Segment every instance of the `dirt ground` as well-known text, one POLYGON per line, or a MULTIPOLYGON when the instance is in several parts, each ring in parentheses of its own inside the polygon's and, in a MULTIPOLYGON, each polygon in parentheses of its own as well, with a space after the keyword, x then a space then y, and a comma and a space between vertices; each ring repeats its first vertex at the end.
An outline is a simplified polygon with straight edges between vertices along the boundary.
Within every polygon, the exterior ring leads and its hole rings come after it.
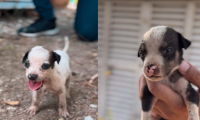
POLYGON ((58 98, 54 95, 50 93, 44 93, 39 106, 39 110, 35 116, 27 115, 24 111, 30 106, 31 102, 31 90, 29 90, 27 83, 28 82, 25 76, 25 69, 21 62, 22 58, 26 51, 37 45, 42 46, 50 50, 63 49, 64 45, 64 36, 69 36, 70 40, 70 46, 68 52, 71 59, 71 68, 73 72, 73 78, 71 84, 71 98, 67 100, 68 110, 70 114, 67 120, 83 120, 87 116, 91 116, 95 120, 97 120, 98 112, 97 107, 95 108, 90 107, 91 104, 98 105, 98 89, 96 88, 98 85, 98 81, 97 79, 92 82, 93 86, 88 86, 86 81, 89 81, 91 77, 97 73, 98 61, 97 57, 98 55, 98 47, 97 42, 91 42, 93 43, 79 41, 77 36, 73 28, 74 17, 75 11, 63 9, 61 10, 56 10, 57 21, 60 32, 57 36, 43 36, 35 38, 30 38, 22 37, 17 35, 16 30, 17 29, 22 26, 27 25, 34 21, 33 17, 11 16, 5 16, 0 18, 0 114, 0 120, 57 120, 58 98), (6 105, 1 103, 3 100, 10 101, 19 101, 21 105, 15 106, 6 105))

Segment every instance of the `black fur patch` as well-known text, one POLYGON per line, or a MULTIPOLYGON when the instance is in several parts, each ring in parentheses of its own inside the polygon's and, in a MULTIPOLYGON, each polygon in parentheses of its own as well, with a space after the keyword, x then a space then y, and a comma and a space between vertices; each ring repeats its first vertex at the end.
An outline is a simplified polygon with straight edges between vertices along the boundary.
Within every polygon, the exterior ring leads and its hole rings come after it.
POLYGON ((182 36, 182 35, 171 28, 167 27, 166 30, 167 28, 166 32, 163 37, 163 42, 166 44, 165 47, 160 46, 159 50, 162 55, 164 59, 165 66, 163 71, 166 73, 163 73, 167 76, 175 66, 181 64, 182 60, 183 60, 182 55, 183 57, 183 48, 185 48, 185 50, 188 46, 189 48, 190 42, 191 41, 189 41, 182 36), (168 54, 162 53, 168 48, 172 48, 173 50, 173 52, 168 54), (176 53, 178 53, 178 58, 176 58, 176 53), (174 62, 173 64, 172 66, 172 62, 174 62))
POLYGON ((141 44, 138 51, 138 58, 139 56, 142 60, 143 62, 145 58, 145 57, 147 54, 145 43, 144 42, 142 43, 141 44))
POLYGON ((176 70, 169 76, 169 81, 173 83, 176 83, 179 79, 183 77, 179 72, 180 71, 176 70))
POLYGON ((197 105, 198 107, 199 103, 199 96, 195 90, 194 91, 194 87, 193 89, 190 83, 189 83, 187 87, 186 93, 187 97, 187 99, 188 101, 193 103, 197 105))
POLYGON ((159 48, 160 52, 163 56, 165 61, 168 62, 173 61, 175 59, 175 55, 176 51, 179 51, 180 50, 179 47, 180 49, 178 37, 177 34, 177 32, 170 28, 165 28, 167 29, 163 37, 163 44, 166 44, 165 47, 162 47, 162 46, 159 48), (168 54, 164 54, 163 52, 168 48, 170 48, 168 47, 173 48, 173 52, 168 54))
POLYGON ((162 118, 159 120, 167 120, 163 118, 162 118))
POLYGON ((50 54, 49 60, 51 68, 54 68, 55 59, 51 51, 50 54))
MULTIPOLYGON (((172 47, 174 48, 174 52, 177 51, 180 53, 180 58, 178 59, 182 60, 182 56, 183 52, 182 50, 183 48, 186 49, 191 45, 191 42, 183 37, 180 33, 175 31, 174 29, 168 27, 166 28, 167 30, 165 34, 164 35, 164 39, 162 40, 168 44, 167 48, 168 47, 172 47)), ((174 55, 173 57, 175 57, 174 55)), ((170 59, 169 57, 168 59, 170 59)))
POLYGON ((58 64, 59 64, 61 57, 60 55, 55 52, 52 52, 54 59, 55 57, 55 62, 56 60, 58 64))
POLYGON ((59 65, 59 63, 61 58, 60 55, 59 55, 55 52, 51 51, 53 52, 50 52, 50 55, 49 60, 51 68, 54 68, 54 64, 56 60, 59 65))
POLYGON ((25 63, 28 57, 30 50, 26 52, 22 60, 22 63, 25 63))
POLYGON ((142 103, 142 110, 145 112, 147 112, 151 110, 152 105, 154 96, 153 95, 149 90, 147 85, 146 85, 143 90, 142 103))
POLYGON ((191 42, 183 37, 180 33, 177 32, 180 46, 181 46, 181 48, 187 49, 191 44, 191 42))

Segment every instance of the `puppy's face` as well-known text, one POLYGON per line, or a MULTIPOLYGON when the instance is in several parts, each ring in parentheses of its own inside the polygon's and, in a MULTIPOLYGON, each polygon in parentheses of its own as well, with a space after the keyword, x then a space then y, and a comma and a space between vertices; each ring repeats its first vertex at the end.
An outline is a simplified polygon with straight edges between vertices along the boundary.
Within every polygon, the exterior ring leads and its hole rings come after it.
POLYGON ((146 78, 152 81, 158 81, 162 80, 166 77, 177 67, 178 67, 183 59, 182 56, 183 52, 182 48, 187 49, 191 43, 191 42, 184 38, 182 35, 171 28, 164 26, 158 26, 152 28, 144 34, 143 39, 138 52, 138 56, 139 58, 140 56, 144 63, 143 66, 143 73, 146 78))
POLYGON ((60 56, 54 52, 50 52, 42 47, 41 46, 37 46, 33 48, 24 55, 22 62, 26 68, 26 76, 29 81, 28 82, 29 88, 32 90, 36 90, 40 88, 42 86, 43 82, 49 80, 49 77, 54 66, 55 61, 57 61, 59 64, 60 58, 60 56))

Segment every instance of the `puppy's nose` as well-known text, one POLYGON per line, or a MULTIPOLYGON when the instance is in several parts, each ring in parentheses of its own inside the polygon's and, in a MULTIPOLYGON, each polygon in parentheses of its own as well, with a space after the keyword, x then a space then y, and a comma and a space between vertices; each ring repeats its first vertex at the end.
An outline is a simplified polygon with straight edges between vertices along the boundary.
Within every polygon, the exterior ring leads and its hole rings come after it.
POLYGON ((33 81, 37 79, 38 75, 32 74, 31 73, 28 77, 28 79, 33 81))
POLYGON ((146 67, 146 68, 148 76, 151 76, 157 74, 158 70, 157 66, 153 65, 155 64, 151 64, 146 67))
POLYGON ((151 64, 147 66, 147 69, 150 70, 152 66, 153 68, 154 64, 151 64))

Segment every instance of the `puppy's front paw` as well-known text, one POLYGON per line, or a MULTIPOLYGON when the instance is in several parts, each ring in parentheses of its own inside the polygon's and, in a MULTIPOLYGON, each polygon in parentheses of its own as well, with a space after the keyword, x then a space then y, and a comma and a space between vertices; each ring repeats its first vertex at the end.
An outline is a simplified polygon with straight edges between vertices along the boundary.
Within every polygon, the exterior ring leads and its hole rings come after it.
POLYGON ((69 93, 65 95, 67 96, 66 97, 69 99, 71 98, 69 93))
POLYGON ((68 109, 59 109, 61 108, 58 109, 59 115, 60 116, 62 116, 66 118, 68 115, 69 117, 69 114, 67 110, 68 109))
POLYGON ((27 114, 35 115, 37 110, 39 109, 35 106, 30 106, 32 107, 28 108, 26 112, 27 112, 27 114))

